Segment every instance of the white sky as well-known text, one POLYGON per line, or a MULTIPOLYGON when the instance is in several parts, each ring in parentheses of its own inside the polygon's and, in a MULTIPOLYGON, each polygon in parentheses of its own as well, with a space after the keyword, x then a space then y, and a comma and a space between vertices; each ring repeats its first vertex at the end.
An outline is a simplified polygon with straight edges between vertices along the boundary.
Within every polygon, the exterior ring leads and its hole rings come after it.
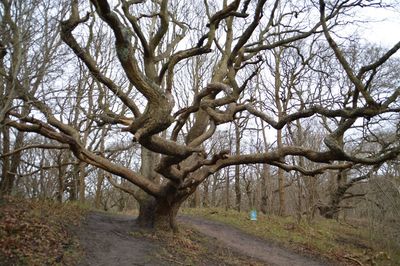
POLYGON ((393 9, 391 10, 379 8, 374 9, 370 9, 363 11, 358 14, 373 22, 371 22, 359 28, 361 36, 362 36, 369 41, 374 43, 388 48, 400 41, 400 9, 395 10, 393 9))

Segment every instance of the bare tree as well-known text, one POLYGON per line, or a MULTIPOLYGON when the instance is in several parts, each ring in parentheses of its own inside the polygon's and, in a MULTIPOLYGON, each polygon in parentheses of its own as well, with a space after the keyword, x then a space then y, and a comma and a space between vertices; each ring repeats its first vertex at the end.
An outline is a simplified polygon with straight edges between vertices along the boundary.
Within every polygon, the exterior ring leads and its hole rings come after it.
MULTIPOLYGON (((351 65, 344 49, 346 42, 339 45, 333 34, 347 23, 345 14, 358 8, 379 5, 380 1, 362 1, 310 2, 298 3, 275 1, 224 1, 220 4, 204 1, 202 6, 190 1, 171 2, 167 0, 155 1, 120 1, 92 0, 85 5, 72 0, 67 18, 61 24, 60 37, 96 80, 96 89, 107 91, 107 97, 115 99, 116 107, 107 109, 103 108, 93 115, 86 111, 89 106, 82 105, 84 119, 99 121, 110 126, 112 130, 105 139, 129 137, 141 147, 141 169, 121 164, 99 152, 98 147, 87 145, 84 134, 75 125, 66 123, 52 108, 51 100, 35 92, 19 78, 14 79, 14 84, 19 100, 35 111, 25 114, 17 109, 9 110, 4 121, 7 125, 24 132, 34 132, 67 145, 79 161, 104 170, 125 180, 123 184, 111 181, 117 187, 130 194, 140 203, 138 222, 143 225, 176 229, 175 219, 180 206, 206 178, 227 167, 243 164, 270 164, 287 171, 294 170, 308 176, 320 174, 329 169, 344 169, 356 164, 376 165, 399 155, 400 147, 397 140, 368 155, 350 153, 342 142, 358 126, 358 121, 364 118, 387 117, 388 122, 399 112, 398 99, 400 91, 396 86, 388 87, 383 95, 378 95, 370 83, 387 61, 400 49, 400 42, 377 58, 363 65, 351 65), (315 40, 326 45, 334 59, 344 71, 348 86, 337 89, 317 79, 302 93, 308 93, 303 104, 299 105, 300 99, 294 96, 287 99, 287 109, 273 109, 263 99, 251 98, 255 76, 271 77, 271 72, 265 66, 267 56, 286 49, 298 51, 301 62, 315 77, 324 70, 301 57, 308 44, 311 52, 317 52, 315 40), (272 128, 281 133, 289 123, 304 119, 313 119, 320 122, 326 119, 336 119, 339 123, 330 125, 330 131, 326 130, 324 140, 325 147, 317 150, 282 142, 268 150, 254 153, 233 154, 228 150, 209 149, 207 144, 212 136, 227 124, 233 123, 240 112, 261 119, 272 128), (184 87, 190 99, 185 107, 177 109, 175 104, 183 88, 176 81, 180 75, 185 75, 182 66, 188 59, 203 56, 213 58, 214 63, 207 73, 207 80, 198 88, 184 87), (105 72, 100 58, 84 45, 91 45, 90 25, 94 20, 97 28, 108 29, 115 42, 113 46, 118 63, 112 66, 118 71, 105 72), (302 157, 319 165, 314 168, 291 164, 285 157, 302 157), (135 187, 125 186, 125 182, 133 183, 135 187)), ((278 79, 272 90, 267 88, 264 95, 265 99, 276 100, 286 94, 278 79)), ((281 212, 284 213, 284 196, 281 192, 281 212)), ((93 92, 92 99, 96 103, 100 94, 93 92)), ((51 91, 50 83, 43 83, 47 91, 51 91)), ((282 177, 279 188, 284 186, 282 177)), ((13 78, 5 73, 6 78, 13 78)))
POLYGON ((10 194, 13 188, 17 173, 18 168, 21 162, 22 151, 26 149, 24 145, 25 134, 21 131, 16 133, 12 129, 5 121, 10 117, 10 113, 15 111, 24 116, 28 116, 32 109, 30 105, 23 105, 17 101, 21 93, 18 89, 17 83, 27 85, 30 93, 34 94, 38 92, 45 79, 50 79, 52 75, 57 75, 55 68, 58 62, 53 59, 58 55, 58 49, 61 43, 60 39, 56 38, 57 32, 51 29, 57 26, 57 21, 51 18, 53 14, 59 15, 62 8, 62 4, 49 1, 43 1, 38 4, 33 1, 11 1, 5 0, 1 1, 0 38, 0 122, 1 153, 2 173, 0 181, 0 195, 10 194), (35 18, 39 13, 43 20, 38 20, 35 18))

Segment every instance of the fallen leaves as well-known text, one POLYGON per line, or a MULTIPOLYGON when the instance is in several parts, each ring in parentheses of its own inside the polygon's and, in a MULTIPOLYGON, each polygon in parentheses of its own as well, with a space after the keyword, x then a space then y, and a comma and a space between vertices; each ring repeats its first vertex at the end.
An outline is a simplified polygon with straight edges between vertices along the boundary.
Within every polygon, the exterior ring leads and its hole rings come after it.
POLYGON ((30 201, 23 199, 9 198, 2 199, 0 206, 0 264, 15 264, 42 265, 46 264, 50 265, 59 264, 63 265, 68 264, 64 258, 64 253, 75 244, 72 236, 66 231, 66 225, 78 221, 82 213, 76 206, 71 206, 59 204, 52 202, 34 201, 30 201))

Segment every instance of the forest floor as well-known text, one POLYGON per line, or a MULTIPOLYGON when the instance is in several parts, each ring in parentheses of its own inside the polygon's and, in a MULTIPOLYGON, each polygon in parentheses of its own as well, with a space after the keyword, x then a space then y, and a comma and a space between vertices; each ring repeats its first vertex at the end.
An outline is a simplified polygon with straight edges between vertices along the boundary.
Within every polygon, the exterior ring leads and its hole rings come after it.
POLYGON ((79 250, 79 244, 76 238, 70 229, 77 227, 85 215, 87 209, 75 204, 61 204, 53 201, 31 200, 10 197, 0 198, 0 265, 76 265, 83 253, 79 250))
MULTIPOLYGON (((80 245, 84 252, 84 256, 78 265, 117 265, 121 266, 130 265, 269 265, 261 258, 251 257, 251 254, 243 254, 240 249, 233 249, 224 242, 215 239, 208 236, 208 231, 212 230, 212 224, 205 234, 200 233, 192 228, 185 226, 181 227, 180 231, 177 235, 169 232, 154 232, 139 228, 135 225, 133 216, 122 215, 99 212, 90 212, 80 226, 75 229, 80 245)), ((197 228, 197 224, 198 219, 192 218, 184 218, 185 223, 194 224, 197 228)))
POLYGON ((212 221, 197 217, 181 216, 179 220, 181 229, 179 234, 165 233, 158 232, 157 234, 135 227, 132 216, 91 212, 76 232, 86 256, 79 265, 217 265, 335 265, 325 260, 294 252, 262 239, 225 224, 216 221, 212 221))
POLYGON ((76 204, 61 204, 50 201, 41 201, 8 198, 0 200, 0 265, 176 265, 399 265, 398 248, 391 252, 376 241, 372 244, 362 232, 363 227, 322 220, 310 224, 303 222, 297 223, 290 217, 279 217, 260 215, 257 221, 250 221, 247 213, 203 208, 183 210, 178 220, 180 230, 178 234, 167 232, 156 232, 139 228, 134 224, 135 214, 119 214, 94 211, 76 204))

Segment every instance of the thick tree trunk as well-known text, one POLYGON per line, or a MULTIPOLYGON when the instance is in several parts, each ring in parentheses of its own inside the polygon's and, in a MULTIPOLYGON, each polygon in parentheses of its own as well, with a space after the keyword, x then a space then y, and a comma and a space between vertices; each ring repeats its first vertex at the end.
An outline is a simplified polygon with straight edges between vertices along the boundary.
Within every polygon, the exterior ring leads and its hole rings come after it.
POLYGON ((331 192, 330 196, 329 205, 322 205, 318 206, 319 211, 320 215, 328 219, 337 219, 341 209, 340 204, 344 199, 347 191, 351 187, 358 181, 365 179, 367 175, 356 178, 347 183, 347 175, 345 171, 341 171, 337 174, 336 179, 337 185, 335 189, 331 192))
POLYGON ((325 217, 323 218, 332 219, 337 218, 338 213, 340 210, 339 206, 331 205, 329 206, 319 206, 318 208, 321 216, 325 217))
POLYGON ((177 227, 176 217, 182 202, 181 200, 176 201, 171 203, 168 199, 157 199, 148 195, 145 199, 139 201, 139 214, 137 220, 138 225, 142 227, 152 228, 156 230, 171 231, 171 230, 175 232, 178 231, 178 225, 177 227))

